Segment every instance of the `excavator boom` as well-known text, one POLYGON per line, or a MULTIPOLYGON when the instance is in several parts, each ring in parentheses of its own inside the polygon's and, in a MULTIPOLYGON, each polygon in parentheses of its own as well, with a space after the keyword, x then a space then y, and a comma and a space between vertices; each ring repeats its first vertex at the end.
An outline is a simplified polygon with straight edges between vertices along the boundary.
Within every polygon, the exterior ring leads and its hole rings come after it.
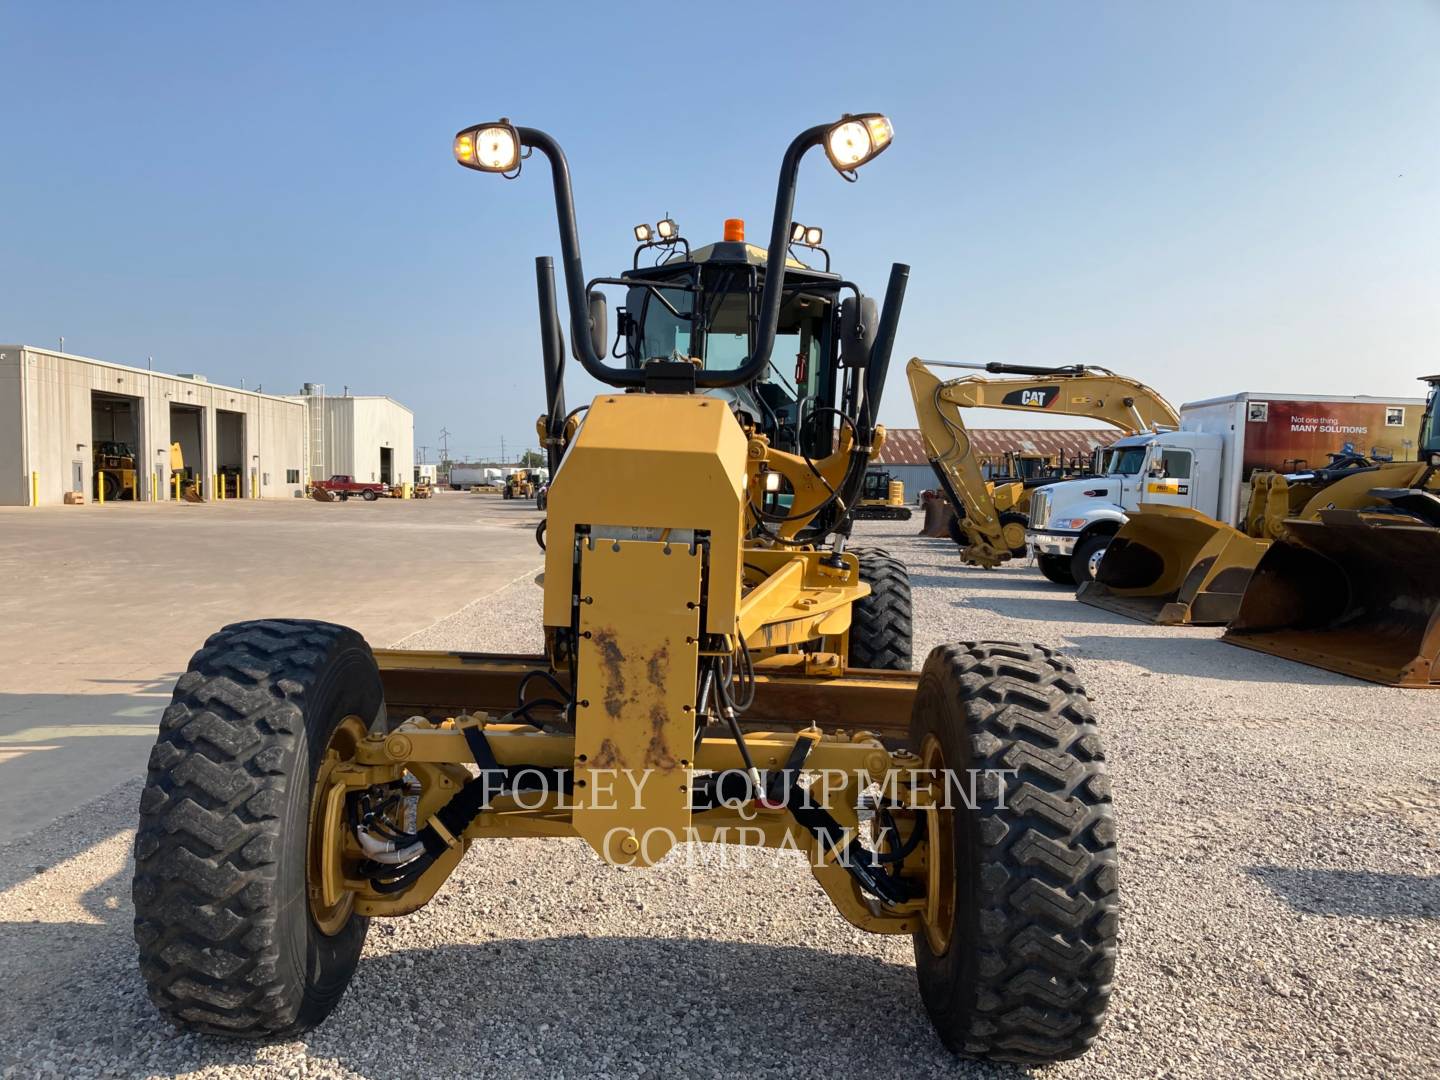
POLYGON ((1024 553, 1024 514, 1017 509, 1002 510, 988 486, 961 415, 964 408, 991 408, 1087 417, 1108 423, 1126 433, 1179 427, 1178 414, 1160 394, 1142 383, 1093 366, 1075 365, 1051 368, 993 363, 982 365, 924 361, 912 357, 906 370, 927 457, 955 514, 962 539, 962 560, 988 568, 1024 553), (944 367, 986 372, 943 381, 930 369, 944 367))

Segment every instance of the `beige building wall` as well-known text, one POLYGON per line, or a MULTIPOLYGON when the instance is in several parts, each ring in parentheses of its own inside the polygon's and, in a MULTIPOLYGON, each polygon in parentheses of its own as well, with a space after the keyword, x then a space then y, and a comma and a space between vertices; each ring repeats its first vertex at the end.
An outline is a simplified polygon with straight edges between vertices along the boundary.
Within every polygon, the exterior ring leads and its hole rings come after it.
POLYGON ((93 443, 115 430, 134 431, 139 499, 172 495, 170 443, 180 441, 186 461, 208 498, 216 470, 225 463, 239 468, 242 497, 301 497, 305 465, 305 408, 294 400, 33 347, 0 345, 0 505, 28 505, 33 474, 40 506, 60 503, 66 491, 83 490, 89 498, 93 488, 93 443), (220 409, 235 416, 221 424, 226 437, 217 444, 217 413, 220 409), (101 422, 109 404, 121 418, 115 429, 101 422))

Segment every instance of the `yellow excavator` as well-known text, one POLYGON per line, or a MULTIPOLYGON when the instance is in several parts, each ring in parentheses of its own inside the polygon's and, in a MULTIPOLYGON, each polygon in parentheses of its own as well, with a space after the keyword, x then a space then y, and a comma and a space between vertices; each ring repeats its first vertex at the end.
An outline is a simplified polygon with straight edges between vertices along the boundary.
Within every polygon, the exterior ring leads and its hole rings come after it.
POLYGON ((1440 690, 1440 417, 1440 374, 1426 377, 1430 389, 1419 437, 1419 460, 1359 470, 1321 491, 1299 517, 1288 519, 1256 567, 1223 641, 1387 685, 1440 690))
POLYGON ((1029 490, 1048 479, 994 484, 987 481, 961 416, 964 408, 991 408, 1094 418, 1108 423, 1128 434, 1179 427, 1179 415, 1160 394, 1140 382, 1088 364, 1049 368, 997 363, 977 364, 929 361, 912 357, 906 370, 926 453, 941 488, 955 513, 963 562, 989 568, 1025 555, 1029 490), (1017 377, 992 379, 977 374, 943 381, 931 368, 956 368, 1017 377))

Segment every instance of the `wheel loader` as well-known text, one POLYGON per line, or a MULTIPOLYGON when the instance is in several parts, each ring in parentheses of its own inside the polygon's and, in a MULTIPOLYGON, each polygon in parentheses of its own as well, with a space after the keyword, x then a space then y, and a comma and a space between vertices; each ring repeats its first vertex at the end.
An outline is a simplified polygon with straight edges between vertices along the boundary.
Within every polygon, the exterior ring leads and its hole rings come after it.
POLYGON ((1104 477, 1102 497, 1066 484, 1049 489, 1046 513, 1071 529, 1076 559, 1088 555, 1089 566, 1077 575, 1080 601, 1136 619, 1170 625, 1227 625, 1235 615, 1255 568, 1273 540, 1283 533, 1288 518, 1315 518, 1321 509, 1360 508, 1370 503, 1369 487, 1388 485, 1387 474, 1403 478, 1412 474, 1425 405, 1422 399, 1326 398, 1244 393, 1184 405, 1182 429, 1149 439, 1128 439, 1114 444, 1108 453, 1130 464, 1131 474, 1104 477), (1328 465, 1307 470, 1302 455, 1328 456, 1328 465), (1372 442, 1362 454, 1354 444, 1358 433, 1372 442), (1370 478, 1346 484, 1352 473, 1370 478))
MULTIPOLYGON (((357 632, 329 623, 284 617, 223 627, 196 653, 164 713, 141 800, 134 892, 141 971, 157 1009, 183 1029, 253 1037, 291 1037, 325 1019, 351 980, 370 919, 411 914, 432 899, 470 847, 499 837, 580 838, 605 864, 642 869, 686 843, 745 844, 802 853, 823 897, 858 929, 912 938, 921 998, 943 1045, 971 1057, 1040 1063, 1081 1054, 1096 1038, 1110 993, 1116 952, 1117 864, 1107 765, 1096 723, 1071 663, 1044 645, 969 641, 938 647, 913 671, 911 597, 905 566, 880 550, 849 547, 843 528, 884 431, 876 419, 909 271, 896 263, 879 307, 846 278, 788 256, 800 159, 817 145, 848 179, 892 142, 890 121, 871 112, 806 129, 785 150, 767 247, 746 243, 741 220, 727 220, 723 240, 691 251, 673 223, 658 261, 612 278, 585 278, 566 156, 551 135, 502 120, 461 130, 453 148, 462 167, 514 177, 527 162, 548 161, 559 228, 571 352, 606 391, 575 411, 564 406, 565 343, 550 258, 536 260, 546 407, 540 423, 551 468, 544 546, 542 654, 373 651, 357 632), (782 349, 806 360, 792 395, 770 359, 782 349), (605 287, 625 290, 611 343, 605 287)), ((797 987, 776 1008, 814 1008, 797 987)), ((391 1023, 379 1001, 367 1005, 367 1024, 391 1023)))
POLYGON ((1258 563, 1223 638, 1226 642, 1386 685, 1440 690, 1440 419, 1440 375, 1428 376, 1429 394, 1419 437, 1419 462, 1385 464, 1344 477, 1312 499, 1302 516, 1289 519, 1258 563))
POLYGON ((108 502, 136 499, 137 473, 134 451, 129 444, 115 441, 104 441, 95 445, 93 452, 93 494, 96 499, 108 502))
MULTIPOLYGON (((929 361, 912 357, 906 371, 927 456, 954 515, 952 534, 961 549, 962 561, 988 569, 1026 555, 1029 491, 1061 477, 990 484, 986 480, 962 418, 962 409, 981 407, 1089 417, 1105 421, 1129 434, 1178 427, 1179 416, 1164 398, 1144 384, 1095 366, 1071 365, 1051 368, 997 363, 977 364, 929 361), (975 374, 944 381, 930 369, 936 367, 967 369, 1017 377, 991 380, 975 374)), ((1048 577, 1054 571, 1042 561, 1048 577)))

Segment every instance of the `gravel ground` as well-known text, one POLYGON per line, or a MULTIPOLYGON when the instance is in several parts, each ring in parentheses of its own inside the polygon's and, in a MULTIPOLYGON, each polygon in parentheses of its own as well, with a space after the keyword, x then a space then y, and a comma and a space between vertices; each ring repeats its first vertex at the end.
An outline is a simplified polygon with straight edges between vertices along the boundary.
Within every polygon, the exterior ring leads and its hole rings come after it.
MULTIPOLYGON (((151 1010, 135 969, 128 894, 137 780, 0 854, 0 1075, 326 1077, 771 1075, 1018 1076, 1027 1070, 985 1068, 948 1057, 921 1015, 908 941, 859 934, 833 913, 801 861, 762 853, 718 868, 716 849, 693 849, 648 872, 607 870, 580 841, 503 841, 477 847, 429 908, 406 919, 375 922, 352 988, 331 1019, 300 1042, 255 1046, 175 1034, 151 1010)), ((1080 605, 1026 567, 984 573, 959 567, 949 542, 915 539, 913 525, 871 523, 860 530, 908 562, 916 589, 916 657, 943 640, 1023 639, 1060 645, 1076 659, 1109 742, 1122 850, 1122 956, 1111 1020, 1086 1058, 1040 1071, 1047 1077, 1186 1076, 1437 1076, 1440 1059, 1440 696, 1378 688, 1218 643, 1216 631, 1152 628, 1080 605)), ((404 641, 408 646, 526 650, 537 646, 540 591, 527 577, 404 641)))

